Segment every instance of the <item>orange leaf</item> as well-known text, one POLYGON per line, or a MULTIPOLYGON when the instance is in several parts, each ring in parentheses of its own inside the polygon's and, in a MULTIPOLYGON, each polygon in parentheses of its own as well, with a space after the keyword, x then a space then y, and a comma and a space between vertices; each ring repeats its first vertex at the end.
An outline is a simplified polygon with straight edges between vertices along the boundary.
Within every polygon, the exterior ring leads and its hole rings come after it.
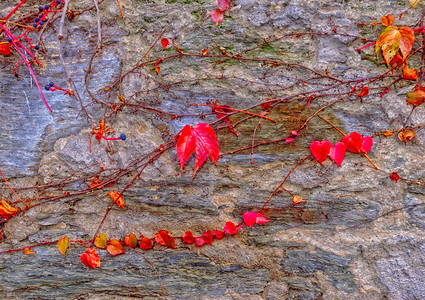
POLYGON ((155 69, 155 71, 158 75, 159 74, 160 68, 158 65, 155 69))
POLYGON ((403 77, 404 79, 411 80, 417 80, 418 76, 418 73, 416 69, 409 69, 407 64, 402 67, 403 77))
POLYGON ((16 208, 8 204, 5 200, 6 199, 2 199, 0 202, 0 216, 7 219, 10 217, 15 215, 19 210, 19 208, 16 208))
POLYGON ((297 205, 296 204, 304 202, 304 203, 308 201, 302 199, 301 197, 297 196, 293 196, 293 205, 297 205))
POLYGON ((174 249, 176 248, 175 245, 174 239, 169 235, 167 231, 163 230, 160 230, 159 232, 155 234, 155 240, 156 240, 158 244, 174 249))
POLYGON ((381 34, 375 46, 375 51, 377 55, 381 50, 387 66, 400 50, 403 59, 405 59, 410 52, 415 38, 413 30, 409 27, 405 26, 400 28, 400 29, 396 26, 387 26, 381 34))
POLYGON ((98 184, 102 183, 100 181, 97 175, 96 175, 90 183, 89 186, 90 184, 90 188, 91 187, 97 186, 97 187, 95 188, 99 189, 102 189, 103 187, 103 186, 98 184), (97 185, 98 185, 99 185, 98 187, 97 185))
POLYGON ((407 98, 406 100, 408 104, 410 104, 414 106, 417 106, 421 104, 425 101, 425 91, 424 91, 420 89, 419 90, 408 93, 407 98))
POLYGON ((6 44, 0 44, 0 54, 6 56, 11 54, 12 53, 10 48, 10 44, 8 43, 6 44))
POLYGON ((408 141, 412 140, 415 136, 415 131, 412 129, 404 129, 399 132, 398 137, 400 140, 406 144, 407 144, 408 141))
POLYGON ((134 248, 136 247, 138 242, 137 237, 133 234, 129 234, 131 235, 126 236, 124 241, 127 246, 134 248))
POLYGON ((395 134, 391 131, 386 131, 378 134, 381 135, 385 135, 383 136, 388 137, 393 135, 395 134))
POLYGON ((107 252, 114 256, 125 253, 124 248, 124 247, 121 243, 121 242, 115 239, 112 239, 107 247, 107 252))
POLYGON ((377 27, 377 23, 378 22, 374 21, 370 24, 373 26, 377 27))
POLYGON ((108 195, 112 198, 119 208, 123 208, 125 207, 124 204, 125 204, 124 199, 120 196, 119 192, 115 191, 111 191, 113 192, 108 192, 108 195))
POLYGON ((202 55, 205 56, 208 52, 207 48, 206 50, 205 48, 202 52, 202 55))
POLYGON ((83 253, 80 257, 81 260, 83 264, 90 268, 100 267, 100 259, 98 255, 96 250, 91 248, 88 248, 85 253, 83 253))
POLYGON ((369 93, 369 89, 366 85, 366 87, 363 87, 363 88, 359 94, 358 97, 363 97, 368 95, 369 93))
POLYGON ((68 245, 69 240, 67 236, 64 237, 59 239, 57 244, 58 250, 64 255, 62 256, 66 256, 66 252, 68 248, 69 244, 68 245))
POLYGON ((25 247, 24 249, 23 247, 23 252, 24 250, 25 255, 34 254, 37 252, 31 250, 29 247, 25 247))
POLYGON ((103 249, 107 248, 107 239, 105 234, 101 233, 98 237, 96 237, 94 242, 95 246, 101 249, 103 249))
POLYGON ((390 14, 386 16, 383 16, 381 19, 381 21, 382 25, 387 27, 388 26, 392 25, 395 19, 395 17, 390 14))

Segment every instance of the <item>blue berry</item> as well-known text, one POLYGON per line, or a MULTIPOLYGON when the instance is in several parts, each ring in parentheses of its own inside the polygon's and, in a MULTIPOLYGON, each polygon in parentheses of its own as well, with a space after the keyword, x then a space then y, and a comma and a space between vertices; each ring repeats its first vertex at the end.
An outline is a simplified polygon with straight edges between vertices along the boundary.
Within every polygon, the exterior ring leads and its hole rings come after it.
POLYGON ((50 82, 49 85, 49 86, 53 87, 54 86, 54 82, 50 82))
POLYGON ((9 38, 6 40, 10 43, 13 41, 11 40, 13 39, 9 38))
POLYGON ((38 25, 35 23, 31 25, 35 28, 37 28, 38 25))
POLYGON ((44 25, 44 22, 42 20, 39 24, 40 26, 44 25))
POLYGON ((39 19, 43 19, 43 15, 41 15, 40 14, 39 19))
POLYGON ((45 5, 44 8, 46 10, 48 10, 50 6, 49 5, 45 5))
POLYGON ((60 5, 62 2, 59 0, 57 0, 56 3, 56 4, 60 5))
POLYGON ((34 48, 37 50, 41 49, 40 48, 37 44, 34 48))
POLYGON ((44 9, 44 8, 40 6, 38 9, 40 10, 38 11, 43 11, 44 9))
POLYGON ((19 76, 16 72, 15 75, 15 77, 19 78, 19 76))
POLYGON ((51 86, 50 85, 46 85, 45 88, 47 91, 50 90, 51 86))
POLYGON ((125 134, 121 134, 120 136, 121 140, 126 140, 126 135, 125 134))
POLYGON ((33 21, 38 22, 41 20, 39 18, 34 18, 36 19, 33 21))

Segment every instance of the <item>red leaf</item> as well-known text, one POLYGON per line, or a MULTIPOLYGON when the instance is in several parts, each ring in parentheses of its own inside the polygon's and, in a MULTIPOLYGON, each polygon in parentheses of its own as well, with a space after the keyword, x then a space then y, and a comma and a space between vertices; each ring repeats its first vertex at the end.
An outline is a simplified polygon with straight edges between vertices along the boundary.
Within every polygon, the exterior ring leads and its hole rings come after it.
MULTIPOLYGON (((266 102, 261 104, 260 105, 263 110, 267 110, 271 108, 271 106, 270 102, 266 102)), ((267 100, 269 100, 268 98, 267 100)))
POLYGON ((190 126, 186 125, 182 130, 179 139, 178 139, 176 148, 177 154, 177 158, 179 159, 181 167, 181 170, 183 170, 183 166, 190 156, 195 149, 195 140, 193 136, 192 135, 192 130, 190 126))
POLYGON ((256 224, 260 224, 259 225, 267 223, 271 221, 272 220, 269 220, 265 217, 264 217, 262 213, 257 213, 256 216, 256 224))
POLYGON ((218 9, 224 12, 225 11, 231 8, 230 1, 231 0, 218 0, 218 9))
POLYGON ((217 9, 213 10, 212 9, 210 16, 211 14, 211 18, 213 22, 217 25, 223 20, 223 12, 221 10, 217 9))
POLYGON ((390 179, 394 181, 396 181, 396 184, 400 178, 400 177, 397 173, 393 172, 392 172, 390 176, 390 179))
POLYGON ((363 97, 368 95, 369 93, 369 89, 366 85, 366 87, 363 87, 363 88, 359 94, 358 93, 358 97, 363 97))
POLYGON ((362 145, 361 150, 363 153, 367 153, 371 150, 373 143, 373 139, 369 136, 367 136, 363 138, 363 142, 362 145))
POLYGON ((136 236, 132 233, 130 235, 126 236, 124 241, 127 246, 134 248, 137 246, 138 241, 136 236))
POLYGON ((12 53, 10 48, 10 44, 8 43, 6 44, 0 44, 0 54, 6 56, 6 55, 10 55, 12 53))
POLYGON ((121 243, 121 242, 115 239, 112 239, 107 247, 107 250, 110 254, 115 256, 121 254, 125 253, 124 248, 124 247, 121 243))
POLYGON ((191 128, 188 124, 184 127, 177 142, 177 156, 180 161, 181 169, 182 170, 185 163, 192 153, 195 152, 196 156, 196 160, 195 169, 192 175, 192 178, 197 171, 203 164, 208 156, 209 155, 211 160, 217 164, 219 153, 219 145, 214 131, 210 125, 206 123, 200 123, 191 128))
POLYGON ((238 229, 235 225, 234 223, 229 221, 228 223, 227 221, 224 227, 224 231, 229 234, 232 235, 233 235, 237 234, 238 230, 238 229))
POLYGON ((176 248, 175 245, 174 239, 169 235, 167 231, 163 230, 160 230, 159 232, 155 234, 155 240, 156 240, 158 244, 174 249, 176 248))
POLYGON ((355 132, 354 132, 349 135, 351 136, 344 136, 342 141, 346 146, 348 151, 356 153, 361 153, 361 149, 363 144, 363 139, 359 133, 355 132))
POLYGON ((206 242, 203 237, 196 237, 195 236, 194 241, 195 246, 199 247, 203 246, 206 242))
POLYGON ((335 144, 335 147, 331 147, 330 151, 329 156, 334 162, 336 162, 338 167, 340 166, 345 156, 346 152, 346 147, 344 143, 340 142, 339 142, 335 144))
POLYGON ((192 233, 190 231, 186 231, 182 237, 182 240, 187 243, 191 243, 191 245, 194 241, 194 238, 192 233))
POLYGON ((206 241, 205 242, 211 246, 212 244, 213 237, 214 235, 212 231, 210 230, 205 232, 202 234, 202 238, 206 241))
POLYGON ((143 250, 148 250, 152 248, 153 246, 152 240, 148 238, 145 237, 141 237, 139 245, 143 250))
POLYGON ((167 38, 163 38, 161 41, 161 45, 163 46, 163 50, 168 46, 169 42, 167 38))
POLYGON ((319 141, 315 141, 311 143, 310 148, 312 154, 316 159, 319 163, 321 163, 325 160, 329 153, 332 146, 332 145, 329 141, 325 140, 324 140, 320 142, 319 141))
POLYGON ((158 75, 159 74, 160 68, 158 65, 155 69, 155 71, 158 75))
POLYGON ((213 230, 214 234, 215 234, 216 238, 220 240, 221 239, 224 237, 224 232, 222 231, 213 230))
POLYGON ((221 120, 225 122, 226 122, 230 119, 229 118, 226 114, 232 111, 229 106, 225 105, 220 105, 219 107, 215 107, 214 105, 214 110, 216 113, 218 119, 221 119, 222 117, 226 117, 221 120))
POLYGON ((252 228, 252 227, 256 222, 256 215, 258 215, 254 212, 245 212, 243 215, 243 219, 245 224, 249 227, 252 228))
POLYGON ((85 253, 83 253, 80 257, 81 260, 83 264, 90 268, 100 267, 100 259, 95 249, 88 248, 85 253))
POLYGON ((402 68, 403 75, 403 79, 410 80, 417 80, 418 78, 418 72, 415 68, 409 69, 407 64, 405 64, 402 68))

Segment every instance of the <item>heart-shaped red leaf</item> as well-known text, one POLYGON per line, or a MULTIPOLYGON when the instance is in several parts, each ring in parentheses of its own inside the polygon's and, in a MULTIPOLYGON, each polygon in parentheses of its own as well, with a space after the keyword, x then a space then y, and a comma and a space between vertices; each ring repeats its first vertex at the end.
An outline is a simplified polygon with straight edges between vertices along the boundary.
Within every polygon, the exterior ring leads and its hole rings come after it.
POLYGON ((312 142, 310 146, 310 150, 312 154, 319 163, 321 163, 325 160, 329 153, 332 146, 332 145, 329 141, 325 140, 321 141, 322 142, 316 141, 312 142))
POLYGON ((90 268, 100 267, 100 259, 95 249, 88 248, 85 253, 83 253, 80 257, 81 260, 83 264, 90 268))
POLYGON ((256 223, 256 219, 257 215, 255 212, 245 212, 243 215, 243 219, 245 224, 249 227, 252 228, 252 226, 256 223))
POLYGON ((224 232, 222 231, 213 230, 214 234, 215 234, 216 238, 220 240, 221 239, 224 237, 224 232))
POLYGON ((141 237, 139 244, 140 248, 142 248, 144 250, 148 250, 152 248, 153 246, 152 240, 146 237, 141 237))
POLYGON ((262 213, 257 213, 256 216, 256 224, 260 224, 259 225, 267 223, 271 221, 272 220, 269 220, 265 217, 264 216, 262 213))
POLYGON ((213 237, 214 235, 212 231, 210 230, 205 232, 202 234, 202 238, 206 241, 205 242, 211 246, 212 244, 213 237))
POLYGON ((160 230, 159 232, 155 234, 155 240, 156 240, 158 244, 166 246, 173 249, 176 249, 174 239, 169 235, 167 231, 163 230, 160 230))
POLYGON ((346 152, 346 147, 344 143, 340 142, 337 142, 333 148, 332 146, 330 150, 329 157, 337 164, 338 168, 341 164, 345 156, 346 152))
POLYGON ((348 136, 344 136, 342 140, 342 141, 346 146, 348 151, 356 153, 361 153, 361 149, 363 144, 363 140, 362 136, 358 133, 357 132, 353 132, 348 136))
POLYGON ((137 246, 137 241, 138 243, 137 237, 133 234, 129 234, 131 235, 126 236, 124 241, 127 246, 134 248, 137 246))
POLYGON ((228 223, 227 221, 224 227, 224 231, 229 234, 232 235, 237 234, 238 230, 239 230, 235 225, 234 223, 229 221, 228 223))
POLYGON ((206 245, 206 242, 203 237, 196 237, 195 236, 194 241, 195 246, 200 247, 204 245, 205 243, 206 245))
POLYGON ((167 38, 163 38, 161 41, 161 45, 163 46, 163 50, 168 46, 169 42, 167 38))
POLYGON ((363 142, 362 145, 361 150, 363 153, 367 153, 371 150, 373 143, 373 139, 369 136, 367 136, 363 138, 363 142))
POLYGON ((192 243, 194 242, 194 238, 192 233, 189 231, 187 231, 183 234, 182 239, 183 241, 187 243, 192 243))

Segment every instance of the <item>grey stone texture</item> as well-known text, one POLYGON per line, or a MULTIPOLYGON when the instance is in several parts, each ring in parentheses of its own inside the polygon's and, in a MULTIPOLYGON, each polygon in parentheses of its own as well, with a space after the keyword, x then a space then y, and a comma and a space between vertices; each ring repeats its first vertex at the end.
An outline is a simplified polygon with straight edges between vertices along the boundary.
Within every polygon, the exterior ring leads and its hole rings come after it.
MULTIPOLYGON (((387 173, 375 171, 363 156, 348 153, 340 168, 328 160, 322 166, 310 159, 293 172, 284 187, 308 202, 294 206, 287 193, 276 194, 263 212, 272 222, 249 229, 245 227, 236 235, 199 248, 176 241, 177 251, 157 245, 143 255, 157 267, 169 299, 425 299, 425 255, 425 188, 405 181, 391 182, 387 173), (381 216, 388 212, 408 205, 412 207, 381 216)), ((405 13, 395 24, 415 26, 425 5, 407 11, 407 1, 311 0, 234 0, 222 23, 216 27, 207 16, 217 3, 212 0, 120 0, 127 22, 123 24, 116 0, 100 3, 103 41, 102 51, 95 57, 89 87, 102 100, 120 103, 116 89, 108 96, 102 90, 137 63, 161 32, 185 52, 201 53, 204 48, 214 55, 224 51, 233 55, 288 33, 317 33, 284 38, 247 53, 247 57, 259 57, 299 64, 349 80, 379 75, 388 69, 375 58, 373 47, 356 52, 364 43, 354 36, 376 40, 383 28, 360 25, 380 20, 383 15, 405 13)), ((216 121, 215 115, 170 119, 152 111, 127 107, 107 119, 107 126, 114 131, 110 136, 126 133, 127 141, 98 142, 93 138, 89 149, 91 126, 76 100, 57 92, 44 94, 54 113, 48 113, 26 68, 21 65, 19 73, 26 80, 17 80, 13 75, 13 64, 19 57, 1 58, 0 81, 0 168, 15 188, 45 184, 71 178, 88 176, 100 168, 124 168, 136 158, 152 151, 174 136, 187 124, 216 121)), ((217 166, 208 161, 194 178, 190 177, 195 158, 191 158, 181 174, 174 148, 168 151, 146 169, 125 194, 126 209, 113 208, 101 229, 109 238, 121 238, 130 233, 151 237, 162 228, 179 237, 188 229, 198 236, 204 231, 223 228, 226 221, 241 222, 244 211, 257 211, 296 163, 309 154, 308 146, 315 140, 340 141, 341 135, 316 117, 292 144, 282 142, 256 148, 251 165, 251 151, 221 156, 217 166)), ((211 112, 211 108, 189 105, 212 103, 216 100, 233 108, 244 109, 273 97, 280 98, 314 89, 331 81, 316 79, 301 67, 270 67, 263 63, 231 60, 217 64, 210 58, 185 57, 162 62, 159 76, 152 66, 141 68, 123 79, 118 92, 127 100, 172 113, 194 115, 211 112), (285 89, 301 81, 308 80, 308 84, 285 89)), ((22 252, 0 255, 0 299, 156 299, 162 296, 160 280, 143 256, 128 249, 126 254, 115 257, 100 249, 101 269, 88 269, 79 261, 85 247, 72 244, 65 258, 53 245, 34 248, 36 254, 26 256, 22 252)), ((0 251, 28 246, 67 235, 71 240, 92 238, 111 200, 107 195, 110 187, 101 190, 37 206, 3 224, 0 251)), ((405 102, 406 93, 413 90, 415 83, 406 81, 381 98, 379 92, 373 92, 362 100, 352 97, 331 107, 321 114, 347 133, 357 131, 364 135, 401 128, 411 109, 405 102)), ((105 110, 92 102, 84 86, 84 75, 97 38, 95 10, 64 22, 63 56, 88 110, 97 121, 103 118, 105 110)), ((425 180, 425 130, 416 130, 416 137, 405 146, 396 136, 375 138, 370 157, 381 169, 414 180, 425 180)), ((320 107, 335 98, 314 99, 308 109, 305 99, 279 105, 269 114, 277 123, 263 120, 256 134, 257 142, 285 138, 320 107)), ((42 35, 47 52, 41 55, 43 67, 33 67, 42 86, 53 80, 57 86, 66 87, 66 78, 57 53, 58 20, 42 35)), ((225 128, 217 131, 221 154, 252 144, 252 133, 259 120, 252 118, 235 127, 238 138, 225 128)), ((171 46, 164 50, 157 44, 145 59, 155 59, 177 53, 171 46)), ((409 127, 424 124, 425 106, 416 108, 410 119, 409 127)), ((88 186, 86 181, 78 180, 63 187, 65 191, 73 192, 88 186)), ((2 19, 18 1, 5 0, 0 3, 2 19)), ((93 6, 93 1, 70 1, 73 11, 93 6)), ((114 188, 119 191, 132 179, 134 173, 119 180, 114 188)), ((14 199, 5 184, 1 182, 0 197, 14 199)), ((37 197, 34 189, 16 191, 23 197, 37 197)), ((21 9, 28 13, 39 6, 30 2, 21 9)), ((49 189, 41 192, 46 196, 64 192, 49 189)), ((239 114, 231 117, 234 124, 243 118, 239 114)), ((412 59, 411 66, 419 68, 419 60, 412 59)), ((419 35, 414 47, 418 48, 422 39, 419 35)))

